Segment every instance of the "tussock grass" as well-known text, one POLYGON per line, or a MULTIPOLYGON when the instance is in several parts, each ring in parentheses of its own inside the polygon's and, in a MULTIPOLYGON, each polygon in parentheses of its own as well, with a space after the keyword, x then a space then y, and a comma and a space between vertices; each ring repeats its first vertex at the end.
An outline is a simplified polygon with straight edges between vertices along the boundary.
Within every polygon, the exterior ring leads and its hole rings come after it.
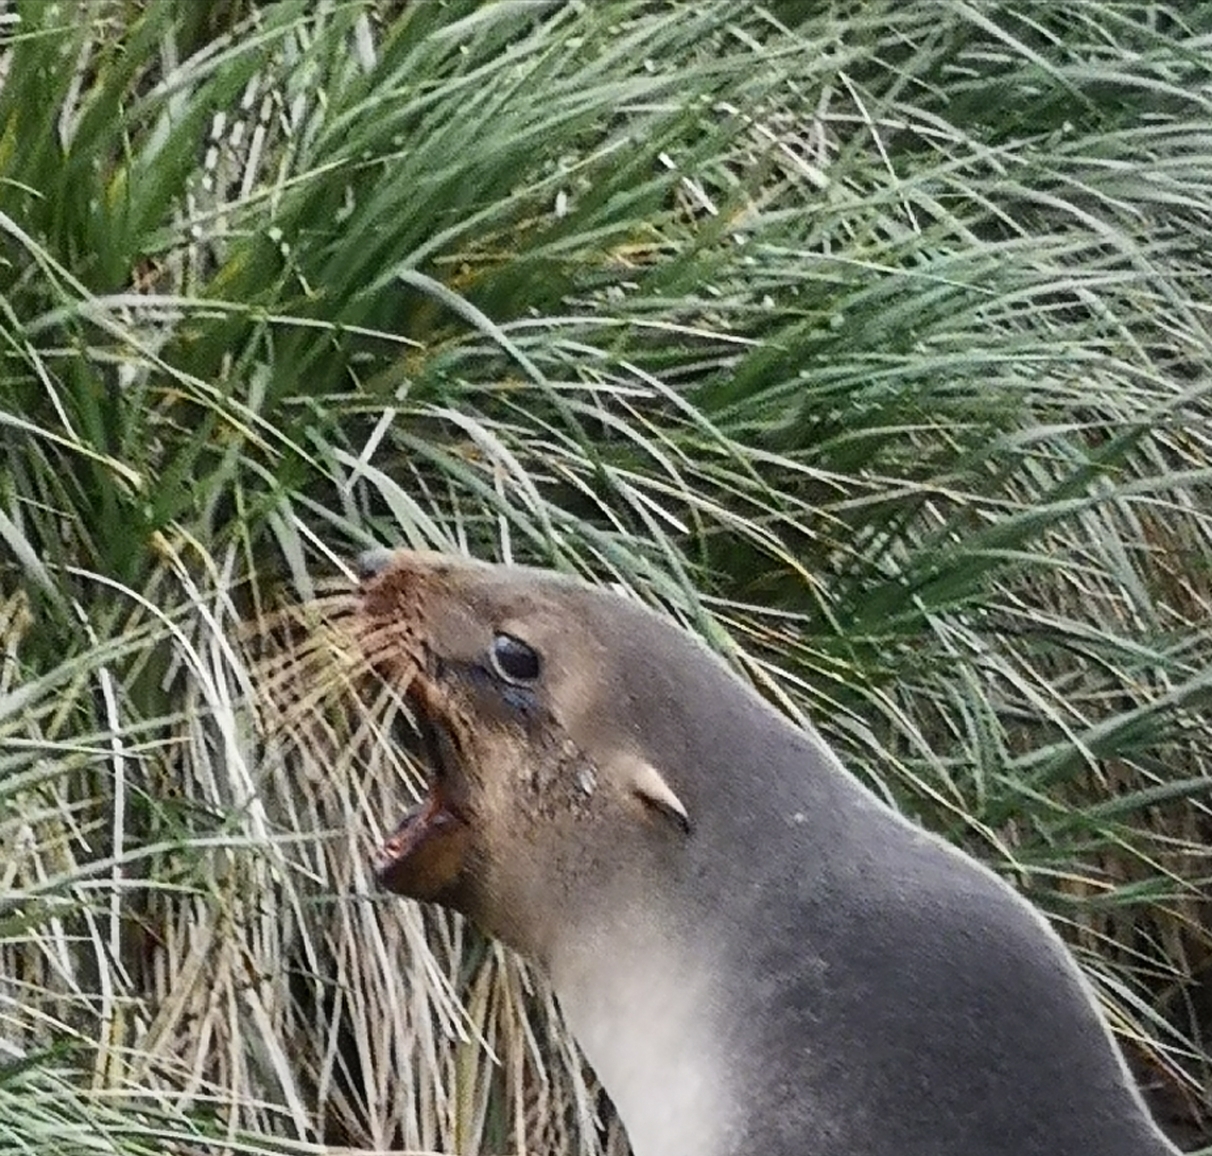
POLYGON ((540 982, 457 923, 374 894, 364 854, 416 783, 385 702, 302 704, 308 743, 266 723, 247 624, 340 588, 346 556, 371 542, 403 542, 548 563, 632 588, 700 631, 790 712, 812 716, 870 785, 1006 872, 1074 942, 1142 1074, 1194 1144, 1208 1112, 1210 755, 1207 729, 1212 643, 1209 357, 1212 17, 1205 5, 775 4, 770 12, 725 4, 283 3, 263 5, 13 5, 0 16, 0 436, 0 1146, 88 1151, 545 1150, 534 1118, 553 1120, 568 1151, 623 1151, 591 1125, 596 1101, 540 982))

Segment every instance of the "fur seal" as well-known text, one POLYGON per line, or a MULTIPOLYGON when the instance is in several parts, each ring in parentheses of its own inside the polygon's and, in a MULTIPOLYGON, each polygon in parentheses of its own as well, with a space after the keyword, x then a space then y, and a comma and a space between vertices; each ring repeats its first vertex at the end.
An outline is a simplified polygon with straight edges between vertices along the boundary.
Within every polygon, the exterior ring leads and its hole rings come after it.
POLYGON ((428 553, 377 551, 362 557, 354 616, 365 661, 404 692, 415 709, 433 776, 426 802, 407 816, 374 858, 378 880, 393 892, 458 910, 546 970, 577 1040, 614 1101, 637 1156, 1173 1156, 1177 1151, 1153 1124, 1079 968, 1044 919, 994 872, 886 807, 852 777, 818 735, 789 723, 686 631, 628 599, 546 571, 484 564, 428 553))

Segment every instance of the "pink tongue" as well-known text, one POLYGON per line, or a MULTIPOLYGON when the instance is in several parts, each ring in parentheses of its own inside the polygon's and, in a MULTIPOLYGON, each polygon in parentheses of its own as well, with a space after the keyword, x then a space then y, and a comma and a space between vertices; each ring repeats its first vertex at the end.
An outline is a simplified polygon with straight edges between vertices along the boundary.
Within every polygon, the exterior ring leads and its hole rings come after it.
POLYGON ((437 825, 438 816, 442 809, 437 797, 430 795, 421 805, 408 812, 392 834, 374 854, 374 865, 377 872, 382 873, 406 856, 424 839, 431 825, 437 825))
POLYGON ((470 830, 465 820, 445 803, 440 792, 434 792, 417 808, 407 814, 395 831, 372 856, 372 867, 379 885, 398 894, 420 899, 431 899, 449 886, 460 872, 470 830))

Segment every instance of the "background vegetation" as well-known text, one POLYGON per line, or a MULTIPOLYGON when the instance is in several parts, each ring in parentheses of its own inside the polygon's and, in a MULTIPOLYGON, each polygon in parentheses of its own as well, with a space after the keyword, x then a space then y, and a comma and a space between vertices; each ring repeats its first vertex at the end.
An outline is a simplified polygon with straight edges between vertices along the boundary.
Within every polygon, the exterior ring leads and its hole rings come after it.
POLYGON ((1212 1081, 1209 690, 1212 686, 1212 6, 1202 3, 1005 4, 982 0, 784 0, 767 8, 716 2, 29 2, 0 11, 0 1085, 0 1149, 67 1154, 401 1148, 467 1152, 623 1150, 539 982, 458 924, 375 894, 363 860, 411 781, 366 715, 291 747, 248 707, 253 661, 243 623, 342 574, 352 552, 378 541, 546 562, 631 586, 699 629, 792 714, 810 716, 873 788, 993 864, 1049 913, 1076 949, 1160 1114, 1189 1147, 1207 1143, 1212 1081))

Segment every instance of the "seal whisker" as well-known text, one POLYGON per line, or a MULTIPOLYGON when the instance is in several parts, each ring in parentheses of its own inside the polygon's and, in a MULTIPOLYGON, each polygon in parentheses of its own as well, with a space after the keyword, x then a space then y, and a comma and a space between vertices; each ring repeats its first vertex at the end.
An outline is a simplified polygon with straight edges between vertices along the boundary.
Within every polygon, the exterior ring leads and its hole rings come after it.
POLYGON ((347 591, 342 594, 325 597, 264 611, 255 618, 241 624, 237 629, 237 636, 243 639, 266 635, 272 636, 278 634, 288 635, 301 631, 304 635, 320 623, 354 615, 358 609, 358 599, 347 591))
POLYGON ((393 651, 392 631, 367 631, 363 620, 357 616, 359 601, 348 594, 316 601, 264 616, 249 636, 261 644, 262 652, 253 664, 255 706, 263 733, 289 739, 295 745, 319 742, 332 712, 363 712, 360 685, 373 676, 375 665, 393 651))

